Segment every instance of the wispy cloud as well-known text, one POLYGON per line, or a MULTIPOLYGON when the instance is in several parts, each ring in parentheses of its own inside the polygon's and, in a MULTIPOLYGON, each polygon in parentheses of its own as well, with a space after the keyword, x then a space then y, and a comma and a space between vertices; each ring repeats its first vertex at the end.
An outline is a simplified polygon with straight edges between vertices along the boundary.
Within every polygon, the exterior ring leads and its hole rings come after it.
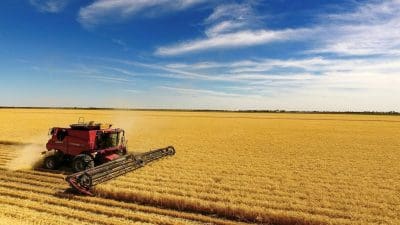
POLYGON ((238 4, 235 3, 231 4, 224 4, 220 5, 215 8, 210 16, 206 18, 204 23, 207 25, 205 33, 208 37, 218 36, 217 35, 225 33, 230 33, 245 28, 245 29, 254 28, 260 25, 260 17, 255 14, 253 7, 250 3, 246 3, 238 4))
POLYGON ((238 96, 238 95, 230 93, 227 93, 219 91, 215 91, 204 89, 183 88, 175 87, 163 86, 159 86, 159 88, 174 91, 183 94, 201 95, 208 94, 206 95, 221 96, 226 96, 233 97, 238 96))
POLYGON ((109 70, 115 71, 122 74, 132 76, 138 76, 138 74, 134 72, 124 69, 116 67, 108 66, 102 66, 102 68, 109 70))
POLYGON ((68 68, 57 67, 55 68, 43 67, 39 67, 35 66, 34 70, 40 71, 42 73, 46 73, 50 74, 55 77, 65 77, 63 78, 77 77, 93 81, 99 81, 107 83, 113 83, 126 84, 131 83, 134 81, 127 76, 135 76, 135 74, 129 71, 116 67, 98 66, 94 66, 82 64, 78 65, 69 65, 68 68), (114 73, 110 73, 111 70, 114 73))
POLYGON ((289 68, 306 69, 309 71, 317 71, 321 69, 321 66, 326 65, 332 63, 332 61, 322 57, 309 57, 311 58, 295 59, 289 59, 281 60, 266 58, 268 59, 248 60, 243 60, 231 62, 213 62, 209 61, 190 64, 178 63, 180 64, 166 64, 167 67, 184 69, 199 70, 221 68, 225 69, 233 73, 254 72, 260 72, 274 70, 272 69, 289 68))
POLYGON ((173 91, 180 94, 196 96, 200 96, 204 97, 204 95, 210 96, 229 97, 241 97, 245 96, 246 97, 251 97, 248 95, 244 95, 240 94, 230 93, 205 89, 184 88, 167 86, 159 86, 158 88, 164 89, 168 90, 173 91))
POLYGON ((310 30, 304 29, 288 29, 279 31, 271 30, 247 30, 230 33, 216 35, 202 39, 190 41, 185 42, 174 45, 163 47, 161 47, 156 50, 156 54, 165 56, 172 55, 177 55, 191 52, 195 52, 208 50, 212 49, 235 48, 245 47, 269 43, 273 42, 282 41, 301 39, 308 33, 310 32, 310 30))
POLYGON ((235 75, 269 73, 283 68, 285 75, 289 76, 297 74, 301 71, 317 75, 333 73, 338 73, 349 74, 348 77, 355 73, 364 73, 387 74, 396 75, 400 69, 400 57, 391 57, 370 58, 349 58, 343 59, 331 58, 317 57, 298 59, 288 59, 284 60, 268 59, 250 60, 227 62, 199 62, 191 64, 167 64, 166 67, 176 67, 182 70, 197 72, 208 71, 210 74, 210 69, 215 69, 215 73, 221 73, 220 70, 226 71, 226 74, 235 75))
POLYGON ((211 14, 206 18, 205 22, 210 23, 223 20, 245 20, 251 18, 249 17, 254 17, 254 13, 251 4, 247 3, 239 4, 234 3, 232 4, 222 4, 216 7, 215 8, 211 14))
POLYGON ((118 0, 114 1, 108 0, 95 0, 93 3, 85 7, 81 8, 79 12, 78 21, 83 25, 87 27, 94 26, 105 23, 112 23, 124 20, 140 13, 146 12, 147 13, 152 12, 152 13, 156 12, 163 13, 171 11, 176 11, 183 10, 192 6, 207 1, 205 0, 118 0))
POLYGON ((204 33, 206 37, 186 41, 167 46, 159 47, 155 52, 155 54, 164 56, 177 55, 194 52, 204 51, 214 49, 237 48, 245 47, 269 43, 279 41, 295 40, 300 39, 306 34, 309 33, 309 29, 291 29, 273 30, 261 28, 260 16, 256 14, 250 1, 240 4, 235 3, 231 4, 222 4, 214 8, 213 12, 204 20, 205 29, 204 33))
POLYGON ((112 39, 111 41, 115 44, 121 46, 124 51, 128 51, 129 49, 129 48, 126 42, 123 41, 119 39, 112 39))
POLYGON ((205 36, 197 39, 189 40, 174 44, 160 47, 156 49, 155 54, 166 56, 170 56, 203 51, 219 49, 230 49, 247 47, 259 45, 263 45, 278 41, 305 41, 313 44, 313 48, 303 51, 307 54, 312 54, 331 53, 341 55, 366 56, 367 55, 400 55, 400 10, 400 1, 396 0, 390 0, 381 2, 374 1, 365 3, 359 3, 355 9, 351 12, 339 14, 320 15, 317 23, 312 26, 287 29, 280 29, 274 30, 263 28, 259 22, 259 18, 249 4, 223 4, 215 8, 212 14, 205 19, 205 36))
POLYGON ((135 89, 125 89, 122 91, 126 92, 131 93, 139 93, 142 91, 135 89))
POLYGON ((376 98, 387 98, 386 103, 391 102, 392 106, 397 107, 394 100, 400 101, 397 88, 400 84, 400 77, 397 75, 400 70, 400 58, 387 57, 373 58, 364 58, 360 59, 356 58, 336 59, 317 57, 315 58, 278 60, 266 59, 228 62, 199 62, 192 64, 172 64, 167 66, 179 67, 179 69, 193 72, 204 73, 208 70, 208 74, 217 76, 219 79, 211 82, 223 82, 224 85, 217 85, 219 90, 223 90, 227 93, 236 93, 240 91, 242 95, 258 95, 266 97, 273 95, 278 99, 294 98, 294 96, 304 96, 304 101, 317 102, 322 106, 326 106, 325 102, 319 102, 318 96, 325 96, 324 99, 330 99, 338 105, 342 106, 348 104, 350 108, 355 108, 358 104, 352 105, 349 103, 355 99, 366 99, 362 96, 368 96, 376 98), (277 70, 284 68, 284 73, 279 74, 275 74, 277 70), (219 74, 224 70, 223 75, 219 74))
POLYGON ((193 79, 206 80, 214 80, 219 78, 212 78, 214 77, 206 74, 204 74, 183 70, 176 68, 172 68, 165 65, 159 64, 144 63, 135 61, 124 60, 108 58, 97 58, 104 61, 105 61, 123 64, 125 65, 129 65, 135 67, 141 67, 151 71, 159 71, 163 72, 161 74, 153 73, 151 74, 158 76, 166 77, 179 78, 193 79))
POLYGON ((57 13, 63 10, 67 5, 70 1, 71 0, 29 0, 30 4, 34 6, 35 8, 41 12, 53 13, 57 13))
POLYGON ((228 33, 245 26, 245 23, 230 21, 223 21, 221 22, 216 24, 208 28, 205 32, 208 37, 214 37, 220 35, 218 34, 228 33))
POLYGON ((130 80, 125 78, 117 77, 119 76, 102 75, 87 75, 85 76, 81 76, 83 77, 91 79, 94 79, 100 81, 106 82, 119 83, 124 83, 132 81, 130 80))
POLYGON ((321 57, 283 59, 279 60, 266 58, 232 61, 202 61, 191 63, 146 63, 117 59, 91 58, 88 66, 68 66, 66 71, 57 67, 58 71, 50 70, 51 74, 64 73, 62 77, 67 78, 66 74, 80 78, 79 82, 100 82, 114 85, 124 92, 132 93, 131 98, 136 97, 140 100, 146 99, 146 106, 159 106, 182 108, 219 108, 223 109, 232 108, 286 109, 331 110, 398 110, 400 78, 397 73, 400 69, 400 57, 387 56, 383 57, 346 58, 344 59, 321 57), (160 81, 155 77, 165 77, 160 81), (284 72, 280 73, 282 68, 284 72))
POLYGON ((374 1, 366 4, 360 4, 353 12, 341 14, 328 15, 320 18, 328 21, 319 28, 320 34, 316 36, 320 46, 313 50, 314 53, 334 53, 344 55, 396 55, 400 55, 400 1, 396 0, 387 0, 389 1, 378 2, 374 1))

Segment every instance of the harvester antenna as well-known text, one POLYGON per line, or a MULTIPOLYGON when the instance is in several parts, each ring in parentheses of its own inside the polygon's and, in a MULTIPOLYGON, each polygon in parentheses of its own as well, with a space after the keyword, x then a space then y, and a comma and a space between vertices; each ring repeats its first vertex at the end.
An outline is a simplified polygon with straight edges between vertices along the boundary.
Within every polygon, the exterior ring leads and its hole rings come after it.
POLYGON ((79 117, 78 120, 78 124, 84 124, 85 122, 85 118, 83 117, 79 117))

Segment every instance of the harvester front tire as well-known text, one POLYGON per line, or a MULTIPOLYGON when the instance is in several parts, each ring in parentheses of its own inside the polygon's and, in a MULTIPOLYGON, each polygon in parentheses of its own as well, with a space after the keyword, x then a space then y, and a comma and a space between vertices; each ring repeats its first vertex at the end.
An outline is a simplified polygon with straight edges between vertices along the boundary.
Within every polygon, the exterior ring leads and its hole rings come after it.
POLYGON ((76 172, 77 172, 92 168, 94 167, 94 162, 92 158, 89 155, 83 154, 79 155, 77 155, 73 160, 72 165, 72 169, 76 172))
POLYGON ((44 163, 43 164, 45 169, 48 169, 53 170, 58 168, 60 163, 59 164, 59 159, 55 156, 49 156, 44 159, 44 163))

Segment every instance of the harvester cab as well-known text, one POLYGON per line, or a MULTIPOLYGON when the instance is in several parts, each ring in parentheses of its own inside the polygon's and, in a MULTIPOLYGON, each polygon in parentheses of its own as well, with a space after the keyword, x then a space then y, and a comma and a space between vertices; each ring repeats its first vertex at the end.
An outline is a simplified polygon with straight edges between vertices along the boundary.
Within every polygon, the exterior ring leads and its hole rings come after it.
POLYGON ((104 124, 92 122, 86 123, 80 119, 77 124, 71 124, 69 128, 55 127, 50 129, 49 133, 50 137, 46 145, 47 150, 43 166, 46 169, 56 169, 63 165, 71 167, 75 173, 70 175, 66 179, 71 187, 83 194, 91 194, 91 187, 141 167, 147 163, 167 156, 175 154, 175 149, 171 146, 138 154, 127 154, 127 141, 125 138, 125 130, 118 128, 112 128, 112 124, 104 124))

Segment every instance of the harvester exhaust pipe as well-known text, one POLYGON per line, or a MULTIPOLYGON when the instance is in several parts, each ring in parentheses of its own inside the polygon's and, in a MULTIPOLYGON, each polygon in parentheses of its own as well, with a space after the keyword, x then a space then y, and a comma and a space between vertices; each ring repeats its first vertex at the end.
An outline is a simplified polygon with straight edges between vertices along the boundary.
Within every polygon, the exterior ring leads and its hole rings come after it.
POLYGON ((147 152, 134 155, 135 154, 130 154, 126 155, 114 160, 103 164, 99 166, 75 173, 68 176, 65 179, 70 185, 75 190, 82 194, 89 195, 93 195, 92 191, 92 187, 96 185, 112 179, 116 177, 120 176, 144 166, 148 163, 155 160, 168 156, 175 154, 175 150, 173 146, 167 146, 169 147, 154 150, 147 152))

